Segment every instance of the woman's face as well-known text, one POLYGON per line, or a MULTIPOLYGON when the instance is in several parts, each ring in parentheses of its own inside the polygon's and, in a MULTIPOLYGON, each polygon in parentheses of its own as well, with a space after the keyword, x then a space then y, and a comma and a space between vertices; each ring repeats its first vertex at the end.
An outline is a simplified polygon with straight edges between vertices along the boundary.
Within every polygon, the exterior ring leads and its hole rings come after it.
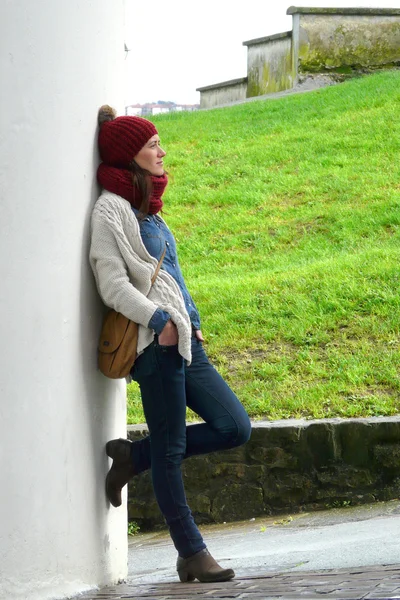
POLYGON ((157 133, 151 138, 150 138, 143 148, 138 153, 134 158, 135 162, 142 168, 148 171, 153 175, 160 176, 164 174, 163 160, 162 160, 166 153, 160 146, 160 139, 157 133))

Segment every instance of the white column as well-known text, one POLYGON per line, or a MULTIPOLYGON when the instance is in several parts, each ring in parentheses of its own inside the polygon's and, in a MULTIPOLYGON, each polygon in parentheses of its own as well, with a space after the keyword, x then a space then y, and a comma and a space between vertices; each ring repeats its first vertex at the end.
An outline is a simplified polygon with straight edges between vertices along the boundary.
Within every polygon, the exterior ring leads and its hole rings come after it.
POLYGON ((68 596, 97 585, 112 583, 126 576, 126 508, 109 508, 104 495, 104 480, 108 462, 103 448, 107 439, 126 434, 125 385, 107 380, 96 369, 96 346, 103 309, 97 294, 88 261, 90 211, 98 194, 95 172, 98 162, 96 143, 98 107, 105 102, 115 106, 123 115, 124 27, 124 0, 3 0, 0 9, 1 34, 0 39, 0 310, 1 317, 0 410, 0 598, 31 600, 68 596))

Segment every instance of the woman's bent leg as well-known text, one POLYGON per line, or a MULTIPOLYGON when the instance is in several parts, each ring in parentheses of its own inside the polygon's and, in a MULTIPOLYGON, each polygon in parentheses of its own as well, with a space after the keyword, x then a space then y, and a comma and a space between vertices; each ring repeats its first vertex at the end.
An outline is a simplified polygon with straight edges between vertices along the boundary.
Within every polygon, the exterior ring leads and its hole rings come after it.
MULTIPOLYGON (((192 362, 190 366, 185 368, 185 380, 186 404, 206 422, 200 424, 190 425, 186 428, 186 449, 184 458, 195 455, 208 453, 238 446, 248 441, 251 433, 251 424, 247 414, 239 400, 220 375, 209 362, 202 345, 196 338, 192 338, 192 362)), ((132 455, 136 472, 139 473, 151 467, 150 438, 145 438, 132 444, 132 455)))
POLYGON ((149 443, 152 478, 155 495, 161 511, 168 525, 173 542, 181 557, 186 558, 200 551, 206 547, 187 504, 181 473, 181 463, 186 453, 186 429, 185 420, 186 408, 185 375, 184 362, 175 345, 171 347, 160 346, 155 342, 149 346, 137 360, 133 372, 133 376, 140 386, 144 411, 150 435, 149 443))
POLYGON ((242 445, 249 440, 251 432, 251 424, 248 416, 244 408, 236 396, 221 376, 209 362, 202 344, 196 338, 192 338, 192 364, 186 368, 186 404, 206 422, 187 427, 187 441, 186 456, 197 455, 242 445))

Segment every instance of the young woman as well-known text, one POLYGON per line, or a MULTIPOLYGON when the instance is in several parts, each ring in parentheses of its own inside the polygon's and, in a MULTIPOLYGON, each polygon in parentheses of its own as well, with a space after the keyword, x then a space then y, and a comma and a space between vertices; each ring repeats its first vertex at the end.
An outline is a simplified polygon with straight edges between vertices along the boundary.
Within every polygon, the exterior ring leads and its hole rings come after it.
POLYGON ((140 117, 118 117, 108 105, 99 109, 99 150, 102 161, 98 170, 98 180, 103 190, 93 210, 90 259, 99 292, 105 304, 139 324, 138 356, 131 370, 132 378, 139 384, 149 437, 133 443, 126 439, 110 440, 106 446, 106 452, 113 462, 106 479, 106 494, 114 507, 121 506, 121 490, 134 475, 150 469, 156 498, 178 553, 177 570, 181 582, 197 580, 204 582, 224 581, 235 577, 232 569, 220 567, 208 551, 187 504, 181 473, 181 462, 186 457, 239 446, 249 439, 251 427, 247 414, 235 395, 209 362, 204 350, 198 310, 186 287, 179 265, 174 237, 159 214, 163 204, 162 196, 167 183, 163 160, 166 155, 154 124, 140 117), (195 411, 205 422, 187 426, 185 421, 186 405, 195 411), (161 269, 152 287, 151 278, 165 249, 165 254, 161 269))

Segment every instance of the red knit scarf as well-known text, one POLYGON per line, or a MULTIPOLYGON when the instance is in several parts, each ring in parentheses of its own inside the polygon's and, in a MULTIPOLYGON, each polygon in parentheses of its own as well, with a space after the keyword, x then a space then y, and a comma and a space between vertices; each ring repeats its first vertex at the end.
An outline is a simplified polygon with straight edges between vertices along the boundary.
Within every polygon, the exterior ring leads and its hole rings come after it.
MULTIPOLYGON (((142 201, 142 197, 139 188, 133 186, 132 175, 130 171, 126 169, 121 169, 109 166, 104 163, 100 163, 97 173, 97 180, 103 188, 124 198, 130 202, 132 206, 139 209, 142 201)), ((151 176, 152 190, 150 198, 148 214, 155 214, 159 212, 163 205, 162 196, 168 181, 167 174, 160 176, 151 176)))

